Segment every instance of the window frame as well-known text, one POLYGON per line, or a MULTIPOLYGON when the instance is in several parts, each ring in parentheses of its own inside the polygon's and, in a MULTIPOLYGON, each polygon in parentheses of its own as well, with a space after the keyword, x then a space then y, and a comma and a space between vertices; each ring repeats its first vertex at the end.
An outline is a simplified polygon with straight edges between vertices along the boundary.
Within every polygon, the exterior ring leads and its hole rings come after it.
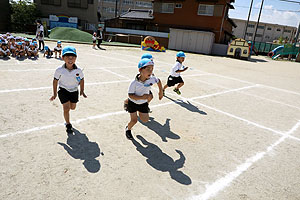
POLYGON ((162 3, 161 9, 161 13, 166 13, 167 14, 174 13, 175 6, 174 3, 162 3), (172 5, 173 9, 172 7, 172 11, 164 10, 164 5, 172 5))
POLYGON ((204 16, 214 16, 214 5, 204 4, 199 4, 198 6, 197 15, 204 16), (201 6, 205 6, 206 10, 205 8, 205 13, 200 13, 201 10, 200 9, 201 6), (208 8, 213 8, 210 10, 206 9, 208 8), (212 13, 208 13, 208 11, 210 12, 212 13))

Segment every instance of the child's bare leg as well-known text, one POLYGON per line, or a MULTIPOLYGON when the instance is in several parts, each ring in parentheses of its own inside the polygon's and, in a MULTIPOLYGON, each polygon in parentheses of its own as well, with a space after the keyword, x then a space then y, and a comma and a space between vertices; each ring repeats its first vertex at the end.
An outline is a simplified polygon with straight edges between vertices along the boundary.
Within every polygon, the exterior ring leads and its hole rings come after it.
POLYGON ((128 130, 131 130, 133 126, 137 123, 138 119, 137 112, 133 112, 135 113, 130 113, 130 118, 131 118, 129 123, 128 124, 128 128, 127 126, 128 130))
POLYGON ((147 113, 143 113, 139 112, 139 116, 141 121, 144 123, 148 122, 149 120, 149 114, 147 113))
POLYGON ((148 99, 147 98, 148 104, 149 104, 153 98, 153 94, 151 93, 148 99))
POLYGON ((177 89, 178 89, 184 85, 184 82, 181 83, 180 82, 176 88, 177 89))
POLYGON ((55 51, 55 58, 57 58, 57 51, 55 51))
POLYGON ((75 110, 76 108, 76 103, 71 103, 70 101, 70 108, 71 110, 75 110))
POLYGON ((168 86, 167 83, 163 88, 164 91, 168 86))
POLYGON ((70 101, 67 102, 63 104, 64 118, 65 118, 66 124, 70 124, 70 117, 69 113, 70 109, 70 101))
POLYGON ((59 51, 59 57, 61 57, 61 51, 59 51))

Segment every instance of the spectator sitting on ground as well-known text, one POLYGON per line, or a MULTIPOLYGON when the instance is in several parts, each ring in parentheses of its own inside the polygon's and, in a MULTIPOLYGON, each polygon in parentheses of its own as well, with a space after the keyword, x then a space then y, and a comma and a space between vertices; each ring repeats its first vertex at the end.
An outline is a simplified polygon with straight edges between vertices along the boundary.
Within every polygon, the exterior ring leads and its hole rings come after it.
POLYGON ((53 50, 52 52, 48 46, 46 46, 45 45, 44 50, 45 48, 44 57, 46 56, 47 58, 51 58, 53 54, 53 50))
POLYGON ((59 54, 59 58, 61 58, 61 54, 62 50, 61 41, 59 41, 58 40, 57 45, 54 49, 55 54, 55 58, 57 58, 57 52, 59 54))
POLYGON ((5 57, 10 56, 10 51, 8 47, 8 42, 6 41, 4 42, 2 42, 0 49, 0 56, 1 56, 5 57))

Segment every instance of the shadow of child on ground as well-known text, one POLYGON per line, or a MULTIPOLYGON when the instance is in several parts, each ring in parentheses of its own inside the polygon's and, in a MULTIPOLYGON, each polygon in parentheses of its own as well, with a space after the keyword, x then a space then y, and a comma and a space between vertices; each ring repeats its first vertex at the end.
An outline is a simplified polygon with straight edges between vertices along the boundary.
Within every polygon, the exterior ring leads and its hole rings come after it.
POLYGON ((75 135, 69 134, 68 135, 67 144, 62 143, 58 142, 61 146, 63 146, 66 151, 75 159, 77 159, 84 160, 83 164, 87 170, 88 171, 92 173, 97 173, 100 169, 100 162, 96 159, 100 154, 100 150, 98 144, 95 142, 90 142, 86 135, 87 134, 81 133, 77 130, 73 128, 74 134, 75 135))
POLYGON ((207 113, 203 111, 199 110, 200 109, 196 106, 195 106, 188 101, 187 101, 188 103, 185 102, 179 99, 175 100, 167 96, 164 97, 166 98, 183 107, 192 112, 198 112, 198 113, 203 115, 207 115, 207 113))
POLYGON ((166 119, 166 121, 164 125, 161 125, 159 122, 155 121, 153 117, 149 117, 149 121, 147 123, 143 123, 139 118, 139 121, 140 123, 146 126, 150 129, 152 130, 160 136, 163 142, 167 142, 167 139, 165 138, 176 139, 180 139, 180 136, 176 134, 170 130, 170 119, 166 119))
POLYGON ((164 172, 169 172, 171 178, 181 184, 188 185, 192 183, 191 179, 181 171, 177 171, 184 166, 185 161, 185 157, 181 151, 177 150, 175 151, 179 154, 180 158, 178 160, 174 161, 171 157, 164 153, 162 151, 158 146, 147 141, 142 136, 138 135, 137 137, 146 147, 142 146, 137 140, 133 139, 132 141, 136 148, 143 156, 147 158, 146 162, 155 169, 164 172))

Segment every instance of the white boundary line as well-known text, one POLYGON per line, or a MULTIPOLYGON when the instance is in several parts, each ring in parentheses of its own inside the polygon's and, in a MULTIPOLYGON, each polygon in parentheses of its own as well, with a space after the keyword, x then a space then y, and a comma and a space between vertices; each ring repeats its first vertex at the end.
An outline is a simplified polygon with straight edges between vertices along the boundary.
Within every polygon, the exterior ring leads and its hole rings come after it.
MULTIPOLYGON (((258 95, 250 94, 246 92, 242 91, 238 91, 238 92, 248 96, 250 96, 262 99, 268 101, 282 105, 286 106, 300 110, 300 107, 294 106, 289 104, 274 100, 259 96, 258 95)), ((231 89, 229 88, 215 84, 204 81, 194 79, 190 78, 190 79, 194 81, 203 83, 209 85, 210 85, 224 89, 231 89)), ((262 86, 258 84, 257 87, 261 87, 262 86)))
POLYGON ((281 143, 285 141, 291 134, 298 129, 300 125, 300 121, 298 121, 288 132, 274 143, 267 147, 265 151, 256 153, 255 155, 249 158, 243 163, 236 167, 236 170, 226 174, 225 176, 208 185, 206 185, 206 191, 202 194, 195 196, 194 196, 189 199, 205 200, 209 199, 215 196, 220 192, 230 185, 231 183, 243 173, 247 171, 253 164, 260 160, 277 146, 281 143))
MULTIPOLYGON (((40 87, 38 88, 24 88, 16 89, 4 90, 0 90, 0 94, 3 93, 17 92, 24 91, 32 91, 37 90, 52 89, 52 87, 40 87)), ((129 78, 128 80, 111 81, 102 82, 86 83, 84 84, 87 85, 97 85, 110 84, 117 83, 130 82, 129 78)))
MULTIPOLYGON (((286 136, 285 135, 282 131, 275 130, 273 129, 259 124, 248 120, 237 116, 227 112, 212 107, 198 102, 193 100, 194 99, 200 99, 201 97, 202 96, 190 98, 186 98, 181 96, 180 97, 174 94, 169 93, 165 92, 165 93, 173 96, 177 96, 177 97, 182 99, 183 100, 192 102, 197 104, 203 107, 207 108, 216 112, 218 112, 230 117, 236 119, 240 121, 246 122, 246 124, 250 124, 257 127, 277 134, 282 136, 286 136)), ((234 92, 243 89, 249 89, 246 87, 242 87, 244 88, 230 90, 221 92, 218 93, 218 95, 224 94, 230 92, 234 92)), ((295 136, 290 136, 288 137, 294 140, 300 141, 300 138, 294 137, 295 136)), ((216 96, 213 94, 211 95, 209 95, 210 96, 216 96)), ((205 96, 209 96, 207 95, 205 95, 205 96)))

